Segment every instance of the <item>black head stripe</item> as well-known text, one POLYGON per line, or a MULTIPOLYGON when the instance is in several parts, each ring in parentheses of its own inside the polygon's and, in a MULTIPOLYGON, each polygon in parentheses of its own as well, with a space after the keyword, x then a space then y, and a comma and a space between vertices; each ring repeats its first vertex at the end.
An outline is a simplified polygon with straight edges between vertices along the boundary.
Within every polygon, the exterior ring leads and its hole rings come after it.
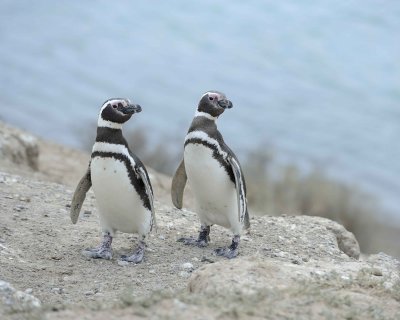
POLYGON ((113 108, 111 104, 108 104, 102 111, 101 115, 102 119, 108 121, 121 124, 127 121, 130 117, 130 115, 126 115, 122 114, 115 110, 113 108))

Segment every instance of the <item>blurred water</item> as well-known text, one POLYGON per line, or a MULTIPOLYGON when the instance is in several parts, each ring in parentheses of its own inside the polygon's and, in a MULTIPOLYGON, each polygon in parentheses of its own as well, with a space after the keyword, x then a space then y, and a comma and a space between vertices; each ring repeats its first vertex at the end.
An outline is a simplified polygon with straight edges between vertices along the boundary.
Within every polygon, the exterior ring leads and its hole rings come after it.
POLYGON ((128 97, 144 106, 144 111, 129 125, 150 127, 156 135, 167 134, 184 136, 199 98, 205 90, 216 89, 225 92, 235 105, 219 121, 219 126, 229 144, 241 153, 263 144, 274 146, 284 160, 304 164, 315 163, 325 168, 333 175, 362 185, 379 196, 388 210, 400 217, 400 153, 398 141, 400 134, 400 2, 392 0, 326 1, 203 1, 199 2, 169 1, 22 1, 0 0, 0 118, 51 139, 79 147, 83 126, 95 118, 102 102, 110 97, 128 97))

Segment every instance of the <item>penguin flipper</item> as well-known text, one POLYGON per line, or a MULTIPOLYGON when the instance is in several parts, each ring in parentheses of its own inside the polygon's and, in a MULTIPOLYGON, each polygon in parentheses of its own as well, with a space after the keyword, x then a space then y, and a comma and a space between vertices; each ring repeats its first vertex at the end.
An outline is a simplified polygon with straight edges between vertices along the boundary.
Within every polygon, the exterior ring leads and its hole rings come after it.
POLYGON ((86 196, 87 191, 89 190, 92 185, 91 179, 90 166, 89 164, 89 166, 86 173, 85 174, 81 179, 77 186, 72 199, 70 213, 70 217, 73 224, 76 224, 78 219, 79 215, 81 209, 86 196))
POLYGON ((139 175, 144 184, 146 193, 149 199, 151 210, 152 217, 151 226, 151 230, 153 229, 153 225, 157 231, 157 225, 155 213, 154 204, 153 202, 154 200, 153 192, 147 175, 143 167, 139 166, 137 168, 137 172, 139 175))
POLYGON ((184 190, 187 180, 187 175, 185 169, 184 159, 183 158, 174 175, 172 182, 171 191, 171 195, 172 201, 175 207, 179 209, 182 209, 183 203, 183 196, 184 190))
POLYGON ((230 155, 227 159, 230 164, 235 178, 235 182, 237 195, 238 215, 238 219, 242 224, 245 219, 245 223, 246 229, 248 225, 249 227, 249 221, 247 207, 247 203, 245 191, 244 181, 242 176, 242 172, 239 164, 235 158, 231 156, 230 155))

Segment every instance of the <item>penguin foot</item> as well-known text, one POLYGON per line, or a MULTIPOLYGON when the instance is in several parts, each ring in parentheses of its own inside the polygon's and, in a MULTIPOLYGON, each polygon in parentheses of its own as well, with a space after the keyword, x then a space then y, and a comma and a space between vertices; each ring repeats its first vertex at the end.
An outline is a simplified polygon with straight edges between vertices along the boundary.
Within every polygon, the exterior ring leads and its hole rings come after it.
POLYGON ((110 248, 106 248, 101 247, 97 248, 88 248, 82 251, 82 254, 86 257, 96 259, 100 259, 111 260, 112 258, 112 249, 110 248))
POLYGON ((112 242, 112 237, 110 233, 106 231, 103 235, 103 239, 102 242, 99 247, 95 248, 88 248, 82 251, 83 255, 89 258, 98 259, 102 259, 111 260, 112 258, 112 250, 111 246, 112 242))
POLYGON ((216 255, 225 257, 229 259, 230 259, 234 258, 238 256, 238 249, 232 249, 229 247, 221 247, 223 248, 218 248, 214 250, 214 251, 216 255))
POLYGON ((238 256, 238 249, 240 241, 240 237, 239 235, 235 235, 232 240, 231 246, 223 248, 216 248, 218 249, 214 250, 215 254, 219 256, 223 256, 229 259, 230 259, 234 258, 238 256))
POLYGON ((132 263, 137 264, 143 261, 144 256, 145 246, 144 242, 140 242, 139 246, 135 252, 131 255, 130 256, 124 255, 123 254, 120 258, 120 261, 123 261, 132 263))
POLYGON ((203 239, 185 238, 180 238, 176 241, 178 242, 182 242, 185 245, 190 245, 200 247, 204 247, 208 246, 208 241, 207 241, 203 239))
POLYGON ((189 238, 179 238, 176 242, 181 242, 186 245, 190 245, 200 247, 204 247, 208 246, 208 243, 210 239, 209 235, 210 233, 210 226, 205 225, 201 225, 201 229, 199 233, 198 239, 195 239, 191 237, 189 238))

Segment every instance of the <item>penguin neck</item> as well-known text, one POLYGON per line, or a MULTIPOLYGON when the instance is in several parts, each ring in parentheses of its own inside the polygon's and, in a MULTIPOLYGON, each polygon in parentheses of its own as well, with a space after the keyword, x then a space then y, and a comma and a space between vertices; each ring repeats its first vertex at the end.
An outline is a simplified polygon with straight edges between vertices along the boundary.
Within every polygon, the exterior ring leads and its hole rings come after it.
POLYGON ((127 146, 127 143, 125 139, 122 134, 122 130, 121 129, 117 129, 106 127, 99 127, 101 126, 97 127, 97 131, 96 142, 103 142, 113 144, 121 144, 127 146))
POLYGON ((193 120, 189 129, 189 132, 194 131, 202 131, 206 132, 210 135, 214 132, 218 131, 216 123, 216 121, 211 119, 208 117, 203 116, 196 113, 196 114, 193 120))
POLYGON ((215 116, 213 116, 210 114, 209 113, 197 110, 195 114, 195 118, 197 117, 201 117, 205 118, 214 122, 219 118, 215 116))
POLYGON ((113 122, 108 120, 103 119, 101 113, 98 119, 98 124, 97 122, 98 127, 104 127, 114 129, 122 129, 122 123, 113 122))

